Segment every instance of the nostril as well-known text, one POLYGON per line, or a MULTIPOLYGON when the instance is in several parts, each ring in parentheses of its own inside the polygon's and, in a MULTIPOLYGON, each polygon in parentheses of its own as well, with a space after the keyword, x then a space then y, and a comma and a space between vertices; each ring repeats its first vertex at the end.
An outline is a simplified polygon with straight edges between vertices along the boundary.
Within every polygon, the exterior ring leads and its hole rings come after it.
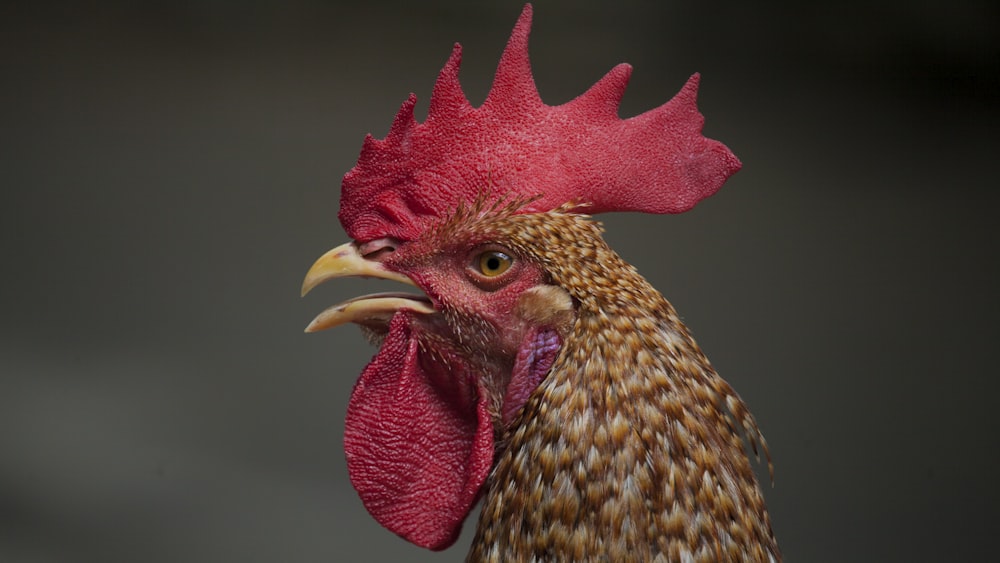
POLYGON ((392 253, 395 249, 391 247, 387 247, 371 253, 364 255, 364 258, 368 260, 379 262, 383 261, 387 256, 387 255, 392 253))
POLYGON ((367 260, 376 261, 380 261, 384 260, 386 256, 394 252, 401 242, 396 239, 386 237, 367 242, 359 245, 358 250, 359 254, 367 260))

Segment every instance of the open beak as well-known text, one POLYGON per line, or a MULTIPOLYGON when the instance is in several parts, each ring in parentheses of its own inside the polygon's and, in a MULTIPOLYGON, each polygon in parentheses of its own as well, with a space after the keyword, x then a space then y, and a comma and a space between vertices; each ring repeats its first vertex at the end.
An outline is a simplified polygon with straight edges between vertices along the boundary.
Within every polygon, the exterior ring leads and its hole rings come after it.
MULTIPOLYGON (((355 298, 333 306, 323 311, 306 327, 305 332, 314 332, 351 322, 370 326, 385 326, 395 313, 403 309, 418 313, 426 314, 433 313, 434 309, 429 300, 425 296, 399 293, 380 293, 355 298)), ((303 282, 301 295, 304 296, 318 285, 330 279, 346 277, 367 277, 391 280, 416 286, 409 277, 387 269, 379 262, 366 259, 359 253, 357 244, 350 242, 337 247, 322 255, 312 266, 307 273, 303 282)))

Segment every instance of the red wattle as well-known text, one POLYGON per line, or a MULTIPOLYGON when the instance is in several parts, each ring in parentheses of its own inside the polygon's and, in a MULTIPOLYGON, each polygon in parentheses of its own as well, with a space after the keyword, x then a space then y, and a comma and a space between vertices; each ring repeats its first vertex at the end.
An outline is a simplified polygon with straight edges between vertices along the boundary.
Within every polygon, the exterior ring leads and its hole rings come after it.
POLYGON ((485 400, 479 396, 473 411, 458 409, 432 385, 420 364, 418 343, 412 335, 407 313, 395 314, 390 324, 389 332, 378 353, 364 370, 354 389, 348 406, 345 431, 345 449, 351 481, 369 512, 382 525, 405 539, 422 547, 437 550, 450 546, 457 538, 463 522, 477 499, 491 467, 494 453, 493 428, 485 400))

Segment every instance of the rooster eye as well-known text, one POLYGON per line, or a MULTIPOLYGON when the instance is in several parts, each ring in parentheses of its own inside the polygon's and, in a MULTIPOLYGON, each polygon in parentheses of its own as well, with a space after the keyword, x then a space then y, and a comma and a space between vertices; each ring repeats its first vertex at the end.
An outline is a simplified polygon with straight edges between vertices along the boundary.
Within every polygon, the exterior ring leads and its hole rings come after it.
POLYGON ((494 250, 485 252, 479 255, 475 264, 479 273, 487 277, 495 277, 500 275, 507 271, 513 263, 513 259, 508 255, 503 252, 494 250))

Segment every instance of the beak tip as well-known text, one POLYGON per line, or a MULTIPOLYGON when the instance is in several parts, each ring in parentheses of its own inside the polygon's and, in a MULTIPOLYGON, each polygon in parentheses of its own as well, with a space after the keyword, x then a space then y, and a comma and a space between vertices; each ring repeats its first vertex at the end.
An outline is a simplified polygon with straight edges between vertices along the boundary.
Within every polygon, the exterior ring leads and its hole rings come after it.
POLYGON ((313 270, 315 267, 308 272, 303 280, 300 290, 300 296, 304 297, 309 293, 324 280, 322 276, 317 276, 313 270))

